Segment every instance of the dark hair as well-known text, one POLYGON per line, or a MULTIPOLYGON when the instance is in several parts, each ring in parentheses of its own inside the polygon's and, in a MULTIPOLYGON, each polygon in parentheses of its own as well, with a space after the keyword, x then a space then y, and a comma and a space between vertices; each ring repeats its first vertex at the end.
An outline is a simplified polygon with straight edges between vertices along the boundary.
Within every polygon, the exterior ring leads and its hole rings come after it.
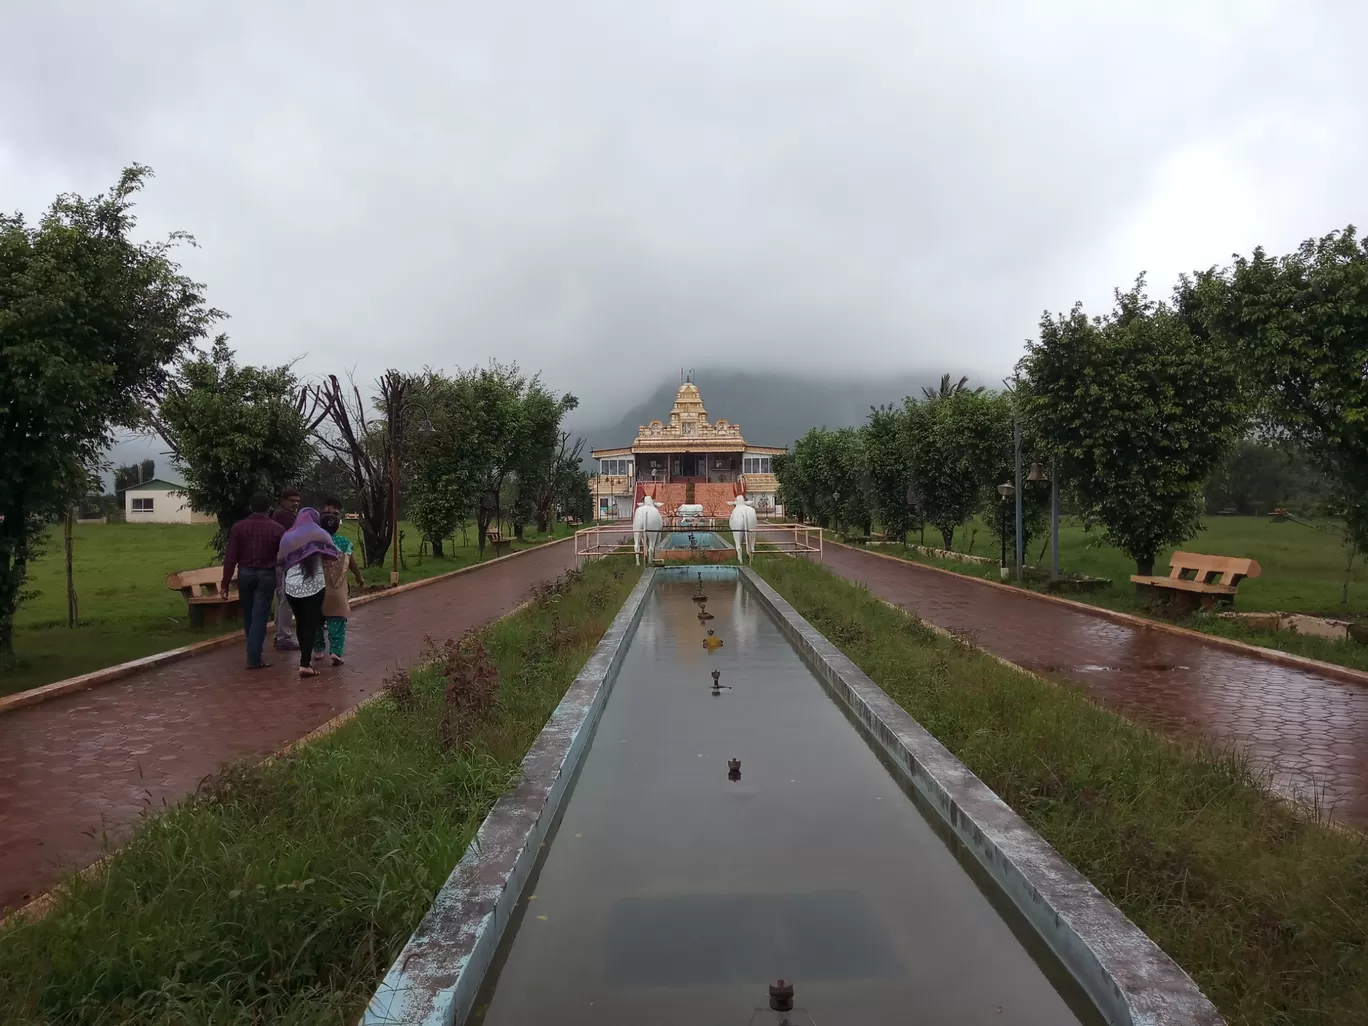
POLYGON ((263 492, 258 492, 253 494, 249 501, 249 507, 252 513, 260 514, 267 512, 270 507, 270 498, 263 492))
POLYGON ((334 497, 327 497, 322 504, 323 508, 331 507, 336 509, 340 512, 342 508, 342 504, 340 500, 334 497))
POLYGON ((304 558, 302 562, 302 571, 306 576, 311 577, 316 576, 319 572, 321 568, 322 558, 319 553, 314 553, 304 558))
POLYGON ((299 490, 295 488, 285 488, 280 491, 279 495, 279 499, 283 501, 290 498, 298 498, 302 495, 299 490))

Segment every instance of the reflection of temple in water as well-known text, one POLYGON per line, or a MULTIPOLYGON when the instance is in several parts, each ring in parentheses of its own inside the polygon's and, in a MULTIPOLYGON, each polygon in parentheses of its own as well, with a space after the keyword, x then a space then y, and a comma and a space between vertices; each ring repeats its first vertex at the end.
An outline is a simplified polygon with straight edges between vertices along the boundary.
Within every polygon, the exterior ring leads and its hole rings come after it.
POLYGON ((757 624, 760 617, 769 616, 762 607, 756 616, 748 616, 747 612, 756 600, 749 590, 738 582, 732 601, 732 623, 730 628, 734 637, 732 644, 736 646, 744 646, 749 649, 753 648, 757 633, 757 624))
POLYGON ((712 579, 703 581, 703 590, 709 599, 701 606, 692 599, 699 585, 696 578, 688 581, 673 580, 661 582, 655 594, 660 606, 660 616, 653 618, 671 638, 678 658, 685 664, 703 666, 732 647, 735 625, 733 614, 735 609, 733 593, 740 590, 740 582, 712 579), (709 628, 715 630, 715 636, 725 644, 711 652, 702 645, 709 628), (705 608, 715 618, 701 621, 698 616, 700 608, 705 608))

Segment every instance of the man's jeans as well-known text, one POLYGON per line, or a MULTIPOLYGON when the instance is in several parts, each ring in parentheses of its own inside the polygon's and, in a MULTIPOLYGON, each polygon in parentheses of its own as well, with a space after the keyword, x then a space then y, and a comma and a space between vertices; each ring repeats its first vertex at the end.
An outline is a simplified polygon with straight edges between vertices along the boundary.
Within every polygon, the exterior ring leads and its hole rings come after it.
POLYGON ((240 567, 238 573, 238 586, 244 629, 246 634, 248 665, 255 666, 262 664, 266 627, 270 618, 271 600, 275 591, 276 577, 274 569, 247 567, 240 567))

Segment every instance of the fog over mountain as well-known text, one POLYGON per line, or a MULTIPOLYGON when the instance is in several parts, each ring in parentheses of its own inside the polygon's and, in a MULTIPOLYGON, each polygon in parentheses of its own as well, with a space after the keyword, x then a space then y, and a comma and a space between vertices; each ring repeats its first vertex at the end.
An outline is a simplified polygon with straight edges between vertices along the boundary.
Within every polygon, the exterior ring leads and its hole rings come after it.
MULTIPOLYGON (((920 395, 921 387, 938 383, 942 374, 931 371, 860 377, 833 375, 816 376, 782 372, 733 372, 719 368, 698 370, 691 376, 701 393, 710 420, 725 419, 740 426, 747 443, 788 447, 811 427, 836 428, 864 423, 872 405, 900 402, 907 394, 920 395)), ((667 420, 681 380, 677 377, 662 381, 649 397, 620 412, 604 402, 595 408, 582 404, 566 425, 586 439, 585 456, 593 448, 629 446, 640 428, 654 419, 667 420)), ((995 384, 974 379, 976 384, 995 384)))

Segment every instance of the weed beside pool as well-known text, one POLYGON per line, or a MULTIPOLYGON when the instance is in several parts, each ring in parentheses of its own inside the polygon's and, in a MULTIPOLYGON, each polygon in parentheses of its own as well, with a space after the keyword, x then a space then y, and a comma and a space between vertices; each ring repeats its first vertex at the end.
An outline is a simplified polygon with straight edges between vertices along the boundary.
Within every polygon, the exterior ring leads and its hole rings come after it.
POLYGON ((180 806, 141 823, 132 840, 92 877, 75 883, 49 916, 0 928, 0 1021, 10 1026, 226 1024, 353 1024, 384 973, 460 857, 491 806, 512 780, 522 757, 607 628, 639 575, 603 560, 540 591, 531 607, 475 636, 433 643, 425 668, 389 678, 384 695, 335 732, 268 763, 230 767, 180 806))

